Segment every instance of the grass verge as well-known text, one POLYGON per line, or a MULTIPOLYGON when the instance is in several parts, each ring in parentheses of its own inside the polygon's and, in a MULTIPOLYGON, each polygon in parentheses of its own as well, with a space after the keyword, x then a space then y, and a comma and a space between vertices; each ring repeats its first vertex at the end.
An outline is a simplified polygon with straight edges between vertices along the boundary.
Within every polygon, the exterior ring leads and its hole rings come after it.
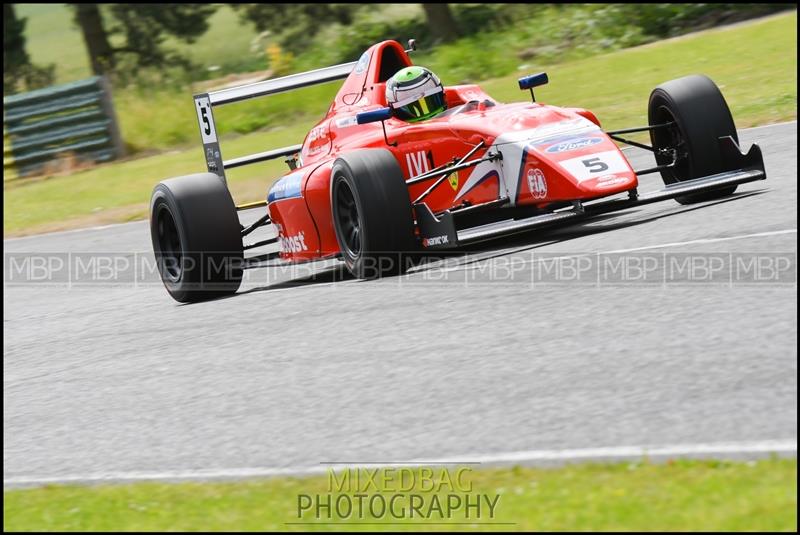
MULTIPOLYGON (((358 506, 352 509, 349 519, 332 512, 329 519, 323 507, 317 521, 313 505, 298 515, 298 503, 307 504, 331 494, 334 505, 340 494, 349 494, 351 504, 358 491, 338 492, 326 476, 307 478, 281 478, 235 482, 170 484, 152 483, 88 487, 54 486, 4 492, 4 529, 10 531, 129 531, 175 530, 179 531, 324 530, 493 530, 656 531, 660 530, 795 531, 797 527, 797 459, 772 459, 755 462, 679 461, 657 464, 642 462, 610 464, 585 464, 546 469, 521 467, 473 470, 455 478, 455 471, 449 472, 455 491, 443 484, 437 496, 446 504, 448 493, 461 496, 462 506, 440 512, 431 509, 434 493, 426 492, 416 470, 413 490, 408 474, 401 484, 396 471, 394 480, 383 484, 382 473, 375 478, 377 488, 361 486, 366 502, 379 493, 387 501, 398 494, 394 515, 370 516, 368 504, 363 519, 358 519, 358 506), (483 504, 479 519, 474 506, 468 520, 462 504, 468 494, 473 504, 480 499, 483 504), (409 519, 412 493, 423 497, 415 519, 409 519), (485 504, 496 499, 492 516, 485 504)), ((444 481, 435 470, 432 482, 444 481)))
MULTIPOLYGON (((551 84, 536 91, 539 99, 549 104, 586 107, 594 111, 607 128, 640 125, 646 122, 646 103, 650 91, 661 82, 691 73, 706 73, 720 85, 739 128, 794 119, 797 115, 797 13, 792 13, 731 27, 708 31, 577 61, 548 66, 551 84)), ((111 163, 68 176, 32 181, 4 181, 4 237, 143 218, 146 214, 149 195, 154 185, 163 178, 201 171, 203 159, 199 143, 194 147, 128 161, 111 163)), ((223 139, 222 147, 226 158, 299 142, 316 119, 310 114, 283 128, 223 139)), ((236 201, 244 202, 262 199, 271 182, 283 172, 285 165, 279 161, 236 169, 229 176, 236 201)), ((483 82, 481 86, 498 100, 506 102, 524 100, 526 95, 516 90, 516 74, 483 82)), ((307 105, 324 109, 335 84, 308 89, 307 105)), ((246 104, 234 106, 231 113, 247 113, 246 104)), ((221 114, 217 119, 222 125, 226 118, 221 114)))

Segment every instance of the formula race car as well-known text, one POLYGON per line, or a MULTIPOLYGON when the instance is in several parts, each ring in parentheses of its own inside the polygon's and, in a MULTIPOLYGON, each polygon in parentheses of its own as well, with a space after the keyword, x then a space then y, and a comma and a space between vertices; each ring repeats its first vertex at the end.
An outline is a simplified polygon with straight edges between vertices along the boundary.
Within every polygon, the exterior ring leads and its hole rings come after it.
POLYGON ((549 82, 545 72, 519 78, 519 89, 529 90, 532 102, 500 104, 474 84, 443 87, 437 78, 408 59, 415 46, 411 39, 407 50, 394 40, 376 43, 354 62, 194 96, 208 172, 164 180, 155 187, 151 200, 151 236, 160 275, 169 293, 179 302, 194 302, 233 293, 239 288, 244 268, 271 262, 299 262, 340 257, 354 277, 371 278, 405 271, 427 252, 453 248, 503 235, 574 222, 599 214, 668 199, 684 204, 730 196, 739 184, 766 179, 762 153, 756 144, 743 154, 729 108, 716 85, 707 76, 691 75, 658 85, 650 94, 647 126, 604 132, 593 112, 580 108, 564 108, 536 103, 533 88, 549 82), (345 78, 325 117, 310 130, 302 144, 223 161, 211 108, 345 78), (289 171, 272 184, 264 201, 236 206, 226 184, 225 170, 284 157, 289 171), (654 152, 656 166, 635 171, 614 140, 654 152), (639 177, 658 172, 666 185, 661 190, 639 194, 639 177), (245 245, 243 240, 260 227, 272 224, 278 236, 245 245), (265 207, 262 217, 247 226, 240 224, 237 210, 265 207), (281 251, 245 258, 245 251, 277 242, 281 251), (635 132, 649 132, 651 146, 622 137, 635 132))

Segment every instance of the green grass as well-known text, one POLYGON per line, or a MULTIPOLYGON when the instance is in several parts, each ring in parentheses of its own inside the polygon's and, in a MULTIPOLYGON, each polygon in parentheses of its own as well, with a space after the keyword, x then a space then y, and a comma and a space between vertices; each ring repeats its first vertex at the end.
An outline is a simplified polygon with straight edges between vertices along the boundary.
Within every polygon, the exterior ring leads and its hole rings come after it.
MULTIPOLYGON (((343 525, 286 524, 292 522, 314 522, 314 511, 298 516, 298 495, 341 494, 331 487, 327 476, 308 478, 281 478, 235 482, 170 484, 152 483, 88 487, 56 486, 4 492, 4 529, 11 531, 112 531, 127 530, 214 531, 337 530, 433 530, 496 529, 520 531, 593 530, 656 531, 660 530, 789 531, 797 530, 797 459, 770 459, 756 462, 680 461, 657 465, 645 462, 610 464, 583 464, 550 469, 525 468, 481 469, 468 472, 461 480, 474 502, 477 495, 499 496, 492 518, 484 507, 480 522, 511 523, 507 525, 453 524, 467 521, 463 509, 444 516, 449 525, 427 524, 417 518, 412 525, 349 524, 343 525)), ((381 492, 387 500, 398 491, 397 471, 393 482, 366 490, 365 495, 381 492)), ((433 497, 417 484, 412 493, 423 495, 428 505, 433 497)), ((381 519, 367 515, 362 521, 408 521, 389 517, 381 519)), ((439 494, 440 498, 451 491, 446 485, 439 494)), ((335 514, 325 522, 344 520, 335 514)), ((398 505, 408 504, 407 493, 398 505)), ((434 514, 431 521, 443 521, 434 514)), ((358 521, 357 514, 348 521, 358 521)))
MULTIPOLYGON (((198 136, 198 127, 191 92, 181 94, 163 89, 151 91, 131 88, 116 94, 114 99, 123 138, 127 144, 140 151, 153 146, 151 140, 158 139, 163 147, 178 147, 196 143, 198 136)), ((231 133, 244 134, 285 124, 290 124, 298 120, 313 123, 323 116, 341 84, 332 83, 303 89, 297 92, 286 93, 221 107, 214 110, 215 121, 221 136, 231 133)))
MULTIPOLYGON (((653 87, 666 80, 692 73, 706 73, 720 85, 739 128, 794 119, 797 115, 797 13, 793 12, 753 23, 711 31, 548 67, 550 85, 536 90, 539 100, 548 104, 585 107, 595 112, 606 128, 613 128, 646 124, 646 99, 653 87)), ((192 143, 183 149, 154 156, 104 165, 68 176, 35 181, 19 180, 4 184, 4 235, 12 235, 141 218, 145 215, 150 192, 156 183, 163 178, 204 170, 199 143, 192 143)), ((337 84, 306 89, 302 94, 289 94, 266 98, 260 103, 244 103, 219 109, 216 119, 224 133, 226 123, 244 121, 248 115, 271 113, 276 118, 273 123, 290 125, 285 128, 224 139, 221 147, 226 158, 300 142, 309 126, 322 114, 337 84), (298 118, 289 116, 280 99, 297 99, 306 112, 298 118)), ((236 201, 244 202, 262 199, 269 185, 286 166, 280 161, 237 169, 230 174, 236 201)), ((143 124, 159 121, 195 131, 196 120, 191 111, 180 117, 175 103, 159 101, 140 107, 135 114, 150 117, 143 124)), ((525 100, 527 95, 516 88, 516 79, 520 73, 486 81, 480 85, 498 100, 508 102, 525 100)), ((190 95, 185 95, 179 106, 191 107, 190 95)), ((117 106, 127 106, 123 99, 117 106)), ((444 78, 446 85, 455 82, 444 78)))
MULTIPOLYGON (((107 164, 66 176, 28 181, 24 179, 4 184, 4 233, 9 234, 24 234, 28 231, 44 231, 141 219, 147 215, 149 196, 156 183, 167 177, 205 171, 202 148, 198 143, 197 147, 107 164)), ((280 160, 230 170, 227 174, 229 185, 237 202, 247 202, 265 198, 268 185, 283 173, 287 166, 280 160)), ((270 131, 265 133, 229 138, 223 145, 223 153, 227 159, 286 145, 301 140, 314 121, 312 121, 270 131)))
MULTIPOLYGON (((569 106, 581 106, 597 111, 598 115, 629 125, 636 106, 619 100, 621 85, 625 86, 621 96, 633 99, 638 106, 637 122, 645 116, 647 95, 656 83, 696 71, 705 73, 719 82, 727 96, 731 88, 755 99, 753 114, 758 121, 765 110, 776 110, 776 116, 796 102, 796 83, 797 39, 796 26, 788 16, 783 25, 757 25, 730 44, 724 34, 699 43, 680 44, 680 39, 658 53, 650 51, 629 55, 616 51, 623 39, 608 45, 614 52, 604 55, 595 55, 604 48, 584 45, 539 55, 536 59, 520 60, 515 52, 526 46, 538 50, 547 50, 546 42, 562 43, 565 38, 561 33, 551 31, 519 35, 513 30, 486 32, 414 55, 415 63, 432 68, 448 84, 480 82, 490 94, 503 101, 519 100, 522 96, 515 82, 518 75, 547 68, 558 97, 547 102, 569 106), (750 67, 763 62, 764 57, 775 58, 775 64, 763 65, 753 74, 750 67), (596 87, 599 79, 604 81, 603 86, 596 87), (773 100, 758 100, 765 96, 773 100)), ((135 149, 170 147, 195 141, 194 109, 186 95, 169 88, 145 91, 130 88, 118 92, 115 97, 123 138, 135 149)), ((244 134, 281 124, 297 116, 319 115, 336 92, 336 84, 328 87, 311 89, 301 95, 281 95, 236 106, 237 112, 222 107, 218 112, 226 115, 219 122, 223 130, 244 134)), ((540 12, 538 23, 550 28, 559 27, 552 6, 540 12)), ((577 9, 570 19, 573 25, 588 24, 577 9)), ((554 91, 545 89, 539 92, 545 100, 554 91)), ((584 36, 591 44, 602 42, 601 35, 591 39, 584 36)), ((307 65, 313 69, 329 62, 307 65)))
MULTIPOLYGON (((794 119, 797 115, 797 12, 725 29, 709 31, 558 65, 547 66, 551 86, 537 90, 540 101, 555 105, 584 107, 594 111, 605 127, 611 129, 633 125, 646 124, 647 98, 654 86, 661 82, 689 74, 700 73, 710 76, 723 92, 739 128, 794 119)), ((521 94, 512 82, 515 77, 505 77, 480 84, 488 93, 503 101, 517 100, 521 94)))

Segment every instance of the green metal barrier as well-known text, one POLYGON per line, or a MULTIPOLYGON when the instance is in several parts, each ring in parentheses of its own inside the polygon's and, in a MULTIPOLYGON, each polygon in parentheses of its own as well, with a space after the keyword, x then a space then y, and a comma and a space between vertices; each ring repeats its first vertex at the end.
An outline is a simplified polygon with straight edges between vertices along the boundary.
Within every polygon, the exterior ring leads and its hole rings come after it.
POLYGON ((105 77, 94 77, 89 79, 18 94, 4 98, 4 174, 13 173, 21 177, 41 173, 49 163, 68 154, 80 161, 100 162, 113 160, 124 155, 124 145, 120 136, 112 102, 110 87, 105 77))

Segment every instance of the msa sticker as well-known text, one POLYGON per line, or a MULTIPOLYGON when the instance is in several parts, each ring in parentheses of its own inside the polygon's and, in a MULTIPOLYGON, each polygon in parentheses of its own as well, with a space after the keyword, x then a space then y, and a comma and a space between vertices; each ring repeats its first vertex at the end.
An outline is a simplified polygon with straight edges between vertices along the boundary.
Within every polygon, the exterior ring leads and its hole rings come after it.
POLYGON ((547 183, 543 172, 539 168, 528 169, 527 177, 528 185, 534 199, 544 199, 547 195, 547 183))
POLYGON ((285 176, 273 185, 268 194, 268 203, 284 199, 300 197, 301 195, 301 184, 303 176, 302 171, 285 176))
POLYGON ((430 170, 427 157, 426 156, 425 151, 418 151, 406 154, 406 162, 410 177, 411 178, 424 174, 430 170))
POLYGON ((356 116, 351 116, 337 119, 335 123, 338 128, 345 128, 358 125, 356 116))
POLYGON ((358 61, 354 69, 355 74, 359 74, 365 71, 369 63, 370 57, 368 53, 364 52, 358 61))
POLYGON ((198 120, 200 127, 202 140, 203 144, 216 143, 217 139, 209 98, 205 97, 197 98, 195 101, 198 120))
POLYGON ((598 137, 589 137, 587 138, 574 138, 565 140, 556 144, 552 145, 546 149, 546 153, 559 153, 572 151, 597 144, 602 143, 603 139, 598 137))
POLYGON ((207 168, 212 172, 216 172, 218 169, 217 160, 221 159, 219 150, 214 150, 211 145, 206 148, 206 152, 207 168))
POLYGON ((616 173, 626 173, 630 171, 628 164, 617 149, 569 159, 558 163, 580 182, 594 178, 598 178, 616 173))

